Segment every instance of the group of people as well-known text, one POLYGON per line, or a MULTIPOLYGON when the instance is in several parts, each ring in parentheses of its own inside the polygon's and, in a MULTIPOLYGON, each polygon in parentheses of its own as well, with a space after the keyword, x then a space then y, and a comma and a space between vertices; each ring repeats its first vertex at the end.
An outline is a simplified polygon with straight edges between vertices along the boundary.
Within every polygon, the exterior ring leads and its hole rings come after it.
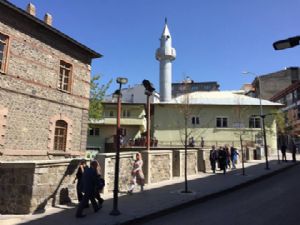
POLYGON ((85 216, 83 213, 84 208, 89 208, 89 201, 90 201, 95 212, 99 211, 102 207, 104 201, 99 194, 103 187, 103 180, 101 177, 101 168, 97 160, 95 160, 90 163, 90 167, 88 167, 85 160, 82 160, 77 171, 76 176, 74 183, 77 179, 76 191, 77 189, 77 195, 79 203, 76 213, 76 217, 80 218, 85 216))
MULTIPOLYGON (((287 162, 286 152, 288 147, 283 143, 280 148, 282 155, 282 162, 287 162)), ((293 162, 296 162, 296 157, 297 147, 295 143, 292 143, 291 147, 292 159, 293 162)))
MULTIPOLYGON (((83 213, 84 209, 89 207, 89 201, 91 202, 94 212, 98 212, 102 207, 104 200, 101 198, 100 193, 104 186, 104 181, 101 176, 101 168, 97 160, 95 160, 90 163, 90 167, 88 167, 85 160, 82 160, 79 165, 74 182, 75 183, 77 179, 76 191, 77 189, 77 195, 79 203, 76 213, 76 217, 79 218, 86 217, 83 213)), ((128 190, 128 194, 132 194, 136 186, 136 185, 140 185, 142 192, 144 189, 144 182, 145 184, 144 174, 142 169, 143 165, 143 162, 141 153, 136 153, 132 168, 131 175, 131 179, 130 186, 128 190)))
POLYGON ((236 169, 236 165, 238 158, 239 154, 237 150, 237 149, 232 146, 231 145, 230 150, 226 144, 223 148, 221 145, 218 149, 213 145, 211 151, 210 149, 210 153, 209 160, 210 160, 211 168, 214 174, 216 171, 216 170, 217 165, 220 170, 223 170, 223 174, 225 174, 227 169, 229 168, 236 169))
MULTIPOLYGON (((194 137, 192 137, 194 136, 190 137, 188 141, 189 143, 188 142, 189 147, 195 147, 196 146, 194 137)), ((204 146, 204 140, 202 136, 200 142, 200 147, 203 148, 204 146)))

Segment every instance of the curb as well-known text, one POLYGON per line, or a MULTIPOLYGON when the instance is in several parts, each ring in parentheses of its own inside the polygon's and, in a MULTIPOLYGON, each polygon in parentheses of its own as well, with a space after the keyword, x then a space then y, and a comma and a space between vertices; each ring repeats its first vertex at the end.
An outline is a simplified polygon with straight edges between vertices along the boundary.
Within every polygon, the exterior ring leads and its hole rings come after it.
POLYGON ((152 213, 147 215, 132 219, 125 222, 117 223, 117 225, 139 225, 144 223, 162 216, 168 215, 169 214, 197 204, 205 202, 209 200, 214 199, 221 196, 243 188, 248 187, 256 183, 281 173, 296 166, 300 164, 299 162, 297 162, 280 169, 279 169, 250 180, 244 182, 226 189, 200 197, 196 199, 170 207, 157 212, 152 213))

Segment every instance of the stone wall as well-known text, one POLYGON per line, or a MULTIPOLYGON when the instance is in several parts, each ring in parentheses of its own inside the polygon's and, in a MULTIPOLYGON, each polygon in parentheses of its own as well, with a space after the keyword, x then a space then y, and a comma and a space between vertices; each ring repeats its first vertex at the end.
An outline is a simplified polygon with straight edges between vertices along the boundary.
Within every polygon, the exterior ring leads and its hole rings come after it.
POLYGON ((51 31, 44 29, 35 29, 35 24, 31 21, 26 19, 14 12, 0 8, 0 33, 7 35, 9 39, 7 70, 0 74, 0 160, 10 160, 33 157, 41 159, 58 158, 65 156, 77 156, 82 154, 86 147, 90 82, 90 64, 91 60, 89 55, 84 53, 82 49, 78 49, 62 38, 54 35, 51 31), (66 153, 58 152, 53 151, 53 145, 48 145, 53 142, 53 131, 51 125, 53 117, 54 118, 68 118, 68 140, 66 153), (58 90, 60 62, 62 60, 70 64, 72 68, 71 87, 70 91, 66 92, 58 90))
MULTIPOLYGON (((181 150, 174 150, 173 153, 173 176, 184 176, 185 172, 185 150, 181 150)), ((193 150, 189 149, 187 152, 187 174, 190 175, 194 175, 198 173, 198 150, 193 150)))
MULTIPOLYGON (((103 189, 103 193, 105 194, 113 191, 114 189, 114 185, 115 163, 115 153, 99 153, 101 154, 97 154, 95 158, 99 163, 101 167, 102 173, 103 178, 104 176, 105 182, 105 188, 103 189)), ((134 160, 134 159, 136 152, 121 152, 120 155, 119 179, 119 191, 124 192, 126 192, 131 181, 131 173, 134 160)))
POLYGON ((66 204, 70 203, 77 198, 76 193, 76 186, 73 182, 79 162, 78 160, 47 160, 36 162, 31 161, 17 162, 4 162, 0 164, 0 189, 1 193, 0 198, 0 214, 23 214, 39 212, 44 210, 50 206, 54 206, 58 204, 66 204))
POLYGON ((143 151, 142 154, 144 162, 145 174, 146 183, 155 183, 163 181, 170 180, 173 178, 173 158, 172 154, 173 154, 171 150, 152 150, 148 151, 143 151))

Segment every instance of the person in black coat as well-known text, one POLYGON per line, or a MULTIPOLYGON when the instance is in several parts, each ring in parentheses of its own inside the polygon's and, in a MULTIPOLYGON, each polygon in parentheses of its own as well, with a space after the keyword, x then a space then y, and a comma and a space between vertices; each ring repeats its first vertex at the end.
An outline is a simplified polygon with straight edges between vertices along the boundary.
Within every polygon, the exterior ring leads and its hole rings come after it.
POLYGON ((82 178, 84 171, 88 168, 86 164, 86 161, 85 160, 81 160, 76 174, 76 177, 73 182, 74 184, 76 181, 77 180, 76 188, 78 200, 80 202, 82 200, 83 196, 83 189, 82 178))
POLYGON ((223 170, 223 174, 227 173, 226 172, 226 160, 227 156, 226 155, 226 151, 221 147, 220 146, 218 157, 219 157, 218 160, 219 158, 220 169, 223 170))
POLYGON ((78 218, 85 217, 85 216, 86 215, 82 214, 84 209, 88 204, 89 201, 91 201, 94 210, 96 213, 99 209, 99 207, 95 199, 95 191, 98 183, 98 175, 97 171, 98 169, 98 165, 99 165, 97 161, 92 161, 91 164, 90 168, 89 168, 85 170, 82 178, 83 186, 83 190, 84 194, 82 199, 78 206, 76 213, 76 217, 78 218))
POLYGON ((297 147, 295 143, 293 143, 292 146, 292 161, 295 162, 296 162, 296 157, 297 147))
POLYGON ((281 147, 282 159, 282 163, 283 161, 287 162, 286 154, 287 146, 284 144, 282 144, 281 147))
POLYGON ((209 157, 211 165, 211 170, 212 168, 213 173, 215 173, 216 167, 216 162, 218 158, 217 156, 217 152, 214 145, 213 145, 211 150, 210 151, 210 157, 209 157))

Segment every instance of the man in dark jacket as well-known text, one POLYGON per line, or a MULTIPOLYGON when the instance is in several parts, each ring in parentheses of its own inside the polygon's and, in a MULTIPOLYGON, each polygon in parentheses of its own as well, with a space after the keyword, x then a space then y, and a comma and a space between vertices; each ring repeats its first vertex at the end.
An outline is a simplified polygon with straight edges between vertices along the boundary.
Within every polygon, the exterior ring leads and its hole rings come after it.
POLYGON ((84 195, 81 202, 79 204, 77 209, 76 216, 77 218, 86 217, 82 213, 84 209, 88 204, 89 201, 91 201, 94 210, 96 213, 99 209, 99 207, 95 199, 95 190, 97 186, 98 178, 97 170, 98 164, 96 161, 92 161, 91 164, 90 168, 89 168, 85 170, 82 178, 84 195))
POLYGON ((211 150, 210 151, 210 157, 209 157, 211 165, 211 170, 212 168, 213 173, 215 173, 216 167, 216 162, 218 157, 217 152, 214 145, 213 145, 211 150))

